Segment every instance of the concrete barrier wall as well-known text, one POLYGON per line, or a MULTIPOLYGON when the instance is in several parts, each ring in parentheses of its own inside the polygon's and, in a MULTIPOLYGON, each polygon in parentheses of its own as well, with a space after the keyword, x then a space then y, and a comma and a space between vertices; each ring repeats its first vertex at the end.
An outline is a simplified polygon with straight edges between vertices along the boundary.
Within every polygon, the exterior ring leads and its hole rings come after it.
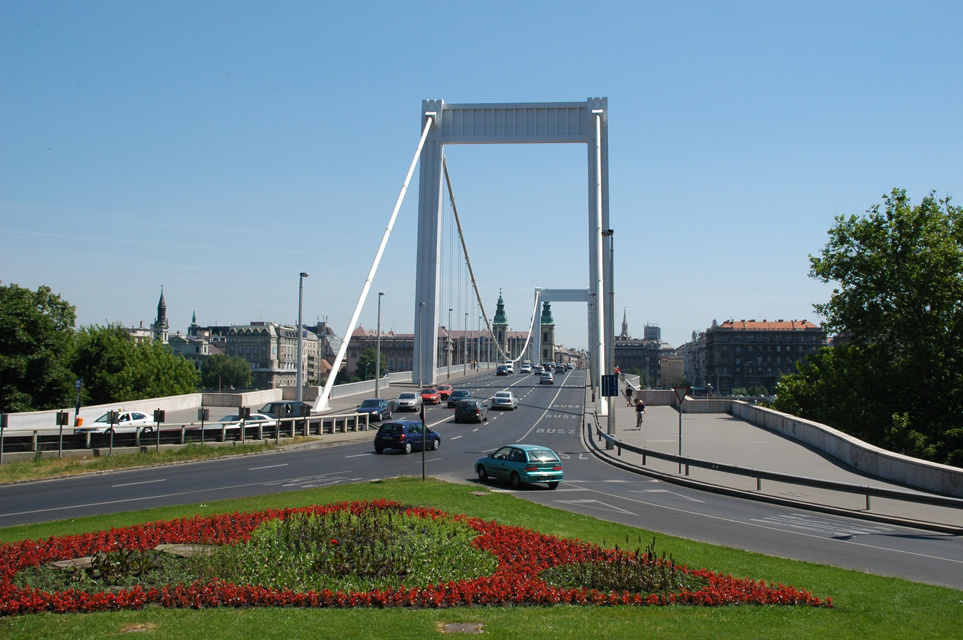
MULTIPOLYGON (((874 477, 899 483, 925 491, 931 491, 956 497, 963 497, 963 469, 926 461, 898 454, 873 446, 828 426, 769 409, 737 401, 729 401, 731 414, 752 423, 813 447, 874 477)), ((687 401, 686 409, 703 401, 687 401)))
MULTIPOLYGON (((108 411, 112 410, 125 411, 140 411, 153 415, 154 409, 161 409, 167 411, 172 411, 200 406, 202 394, 197 393, 168 397, 82 407, 78 415, 83 418, 85 424, 89 424, 108 411)), ((69 407, 57 410, 17 413, 8 414, 8 430, 28 430, 57 428, 56 415, 59 411, 67 411, 70 417, 70 425, 72 429, 74 418, 74 407, 69 407)))

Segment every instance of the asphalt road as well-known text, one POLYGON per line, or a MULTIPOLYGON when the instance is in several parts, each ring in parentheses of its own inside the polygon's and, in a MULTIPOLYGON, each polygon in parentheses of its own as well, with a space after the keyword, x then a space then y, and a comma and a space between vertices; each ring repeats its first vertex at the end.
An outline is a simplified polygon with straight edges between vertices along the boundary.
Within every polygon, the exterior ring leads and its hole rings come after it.
MULTIPOLYGON (((584 371, 573 371, 556 377, 556 385, 539 385, 537 376, 479 374, 458 383, 484 398, 505 387, 514 391, 521 401, 516 411, 492 411, 486 424, 454 424, 451 410, 442 405, 427 408, 427 423, 442 435, 442 447, 424 456, 428 475, 453 482, 477 482, 472 462, 503 444, 517 442, 538 443, 552 448, 563 457, 565 480, 555 491, 544 485, 531 485, 514 492, 508 485, 493 481, 489 488, 513 493, 526 500, 662 533, 769 554, 963 589, 963 537, 822 514, 715 494, 670 484, 610 466, 590 455, 583 439, 584 371)), ((421 453, 373 452, 373 432, 338 446, 289 450, 265 454, 0 487, 0 526, 65 519, 166 505, 189 504, 422 473, 421 453)))

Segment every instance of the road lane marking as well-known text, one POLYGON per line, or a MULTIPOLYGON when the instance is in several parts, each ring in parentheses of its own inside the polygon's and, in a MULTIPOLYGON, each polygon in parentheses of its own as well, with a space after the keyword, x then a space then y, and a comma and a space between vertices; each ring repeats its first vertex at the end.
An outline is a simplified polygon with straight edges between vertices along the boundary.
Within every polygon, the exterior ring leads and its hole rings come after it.
MULTIPOLYGON (((711 520, 716 520, 744 526, 768 530, 776 533, 818 539, 823 541, 830 540, 835 542, 897 554, 943 561, 963 565, 963 560, 941 556, 897 549, 888 547, 804 532, 783 527, 778 527, 752 520, 742 520, 720 516, 716 516, 684 508, 665 505, 634 498, 612 494, 585 486, 584 490, 594 492, 610 498, 625 500, 642 504, 655 508, 682 513, 711 520)), ((912 526, 906 528, 912 530, 912 526)))
POLYGON ((111 485, 111 488, 116 488, 121 487, 141 485, 148 484, 157 483, 166 481, 166 479, 157 479, 155 480, 143 481, 127 483, 111 485))
POLYGON ((280 464, 271 465, 249 468, 248 470, 250 471, 268 469, 282 467, 289 466, 289 463, 282 463, 280 464))

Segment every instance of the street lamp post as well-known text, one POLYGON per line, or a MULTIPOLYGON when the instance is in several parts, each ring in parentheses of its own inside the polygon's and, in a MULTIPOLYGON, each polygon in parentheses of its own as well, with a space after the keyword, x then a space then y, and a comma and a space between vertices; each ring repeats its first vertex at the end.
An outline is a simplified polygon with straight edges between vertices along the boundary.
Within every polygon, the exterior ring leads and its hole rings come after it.
POLYGON ((299 304, 297 334, 296 383, 296 400, 301 403, 303 396, 302 352, 302 336, 303 332, 302 323, 303 295, 303 279, 310 275, 306 272, 299 273, 299 304))
POLYGON ((380 367, 381 345, 381 321, 381 300, 384 295, 384 292, 379 292, 378 297, 377 335, 376 364, 375 391, 375 398, 379 398, 380 386, 380 367))
MULTIPOLYGON (((419 332, 424 330, 420 328, 424 326, 424 314, 425 302, 419 302, 419 332)), ((419 387, 423 387, 423 376, 422 372, 424 368, 421 363, 423 359, 424 354, 422 353, 419 358, 418 384, 419 387)), ((422 345, 422 349, 424 352, 424 348, 422 345)))
POLYGON ((451 362, 453 354, 452 331, 451 321, 453 308, 449 308, 449 313, 447 329, 448 339, 446 347, 447 375, 447 379, 450 380, 451 370, 451 362))

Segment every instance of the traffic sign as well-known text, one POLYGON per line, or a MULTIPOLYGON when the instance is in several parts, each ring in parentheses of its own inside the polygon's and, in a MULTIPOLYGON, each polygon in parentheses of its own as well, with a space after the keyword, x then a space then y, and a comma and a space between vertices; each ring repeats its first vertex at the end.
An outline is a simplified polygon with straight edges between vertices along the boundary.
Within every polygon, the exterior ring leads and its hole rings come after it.
POLYGON ((618 374, 612 374, 610 375, 603 375, 601 382, 601 395, 605 397, 615 397, 620 395, 618 385, 618 374))

